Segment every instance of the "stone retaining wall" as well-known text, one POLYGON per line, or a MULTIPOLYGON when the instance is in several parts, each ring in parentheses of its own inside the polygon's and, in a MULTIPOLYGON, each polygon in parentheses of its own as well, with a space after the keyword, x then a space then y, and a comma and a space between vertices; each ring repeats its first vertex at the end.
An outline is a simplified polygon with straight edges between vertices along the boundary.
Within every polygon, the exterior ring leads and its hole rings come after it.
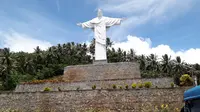
POLYGON ((52 83, 34 84, 21 84, 16 87, 15 91, 18 92, 29 92, 42 91, 45 89, 43 88, 49 87, 54 91, 58 91, 58 87, 62 90, 75 90, 79 87, 81 90, 90 89, 93 85, 97 85, 95 86, 100 89, 100 88, 107 89, 112 88, 113 83, 114 84, 118 86, 122 86, 124 87, 127 83, 131 88, 131 84, 134 83, 136 83, 142 81, 140 82, 145 82, 149 81, 152 82, 153 86, 152 86, 153 88, 157 86, 159 88, 167 88, 171 86, 170 83, 174 81, 173 80, 172 78, 153 78, 147 79, 143 78, 145 79, 121 79, 105 80, 97 81, 99 80, 91 81, 74 82, 72 83, 52 83))
MULTIPOLYGON (((155 106, 159 106, 162 104, 169 104, 169 107, 173 109, 182 107, 183 93, 188 88, 176 88, 172 89, 138 89, 132 90, 134 89, 128 90, 90 90, 74 91, 52 92, 6 92, 0 93, 0 109, 8 109, 8 108, 21 110, 19 111, 24 112, 49 112, 52 110, 54 110, 50 112, 88 112, 92 110, 97 109, 101 110, 104 112, 149 112, 153 110, 155 106)), ((174 112, 173 110, 169 112, 174 112)))

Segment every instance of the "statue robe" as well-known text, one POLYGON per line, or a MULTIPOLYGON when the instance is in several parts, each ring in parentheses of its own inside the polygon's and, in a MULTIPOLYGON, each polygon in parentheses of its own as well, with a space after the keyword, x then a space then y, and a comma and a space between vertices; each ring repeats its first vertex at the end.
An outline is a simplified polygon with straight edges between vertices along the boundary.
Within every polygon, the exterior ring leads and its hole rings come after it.
POLYGON ((89 21, 82 23, 82 28, 88 28, 93 29, 94 33, 95 41, 96 39, 95 44, 95 60, 107 60, 106 49, 106 37, 107 39, 106 32, 107 28, 108 28, 114 25, 118 25, 120 24, 122 19, 118 18, 115 18, 103 17, 99 19, 98 17, 95 18, 89 21))

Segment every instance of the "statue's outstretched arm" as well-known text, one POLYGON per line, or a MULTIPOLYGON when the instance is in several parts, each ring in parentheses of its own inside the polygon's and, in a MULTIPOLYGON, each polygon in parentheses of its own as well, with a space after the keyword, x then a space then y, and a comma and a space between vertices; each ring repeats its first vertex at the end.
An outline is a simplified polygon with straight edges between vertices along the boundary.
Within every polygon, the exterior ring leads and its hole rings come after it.
POLYGON ((77 23, 78 26, 82 26, 82 23, 77 23))

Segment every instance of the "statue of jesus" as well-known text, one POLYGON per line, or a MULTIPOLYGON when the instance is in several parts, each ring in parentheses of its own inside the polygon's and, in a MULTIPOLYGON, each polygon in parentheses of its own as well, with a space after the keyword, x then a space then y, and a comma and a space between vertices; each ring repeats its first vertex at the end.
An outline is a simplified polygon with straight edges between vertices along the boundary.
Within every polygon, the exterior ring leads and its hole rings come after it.
POLYGON ((110 27, 114 25, 120 25, 121 23, 124 19, 120 18, 116 18, 104 17, 101 9, 98 9, 97 17, 89 21, 82 23, 78 23, 77 25, 82 27, 83 28, 88 28, 93 30, 94 31, 95 43, 95 61, 106 61, 107 63, 106 47, 106 40, 107 36, 106 35, 106 30, 110 27))

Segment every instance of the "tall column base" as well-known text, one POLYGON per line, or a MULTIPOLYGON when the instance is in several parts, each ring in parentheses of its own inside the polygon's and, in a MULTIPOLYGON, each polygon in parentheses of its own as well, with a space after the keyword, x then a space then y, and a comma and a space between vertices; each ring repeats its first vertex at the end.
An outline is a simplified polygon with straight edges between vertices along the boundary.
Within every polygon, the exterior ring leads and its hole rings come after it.
POLYGON ((93 64, 106 64, 107 62, 107 60, 95 60, 94 59, 93 64))

